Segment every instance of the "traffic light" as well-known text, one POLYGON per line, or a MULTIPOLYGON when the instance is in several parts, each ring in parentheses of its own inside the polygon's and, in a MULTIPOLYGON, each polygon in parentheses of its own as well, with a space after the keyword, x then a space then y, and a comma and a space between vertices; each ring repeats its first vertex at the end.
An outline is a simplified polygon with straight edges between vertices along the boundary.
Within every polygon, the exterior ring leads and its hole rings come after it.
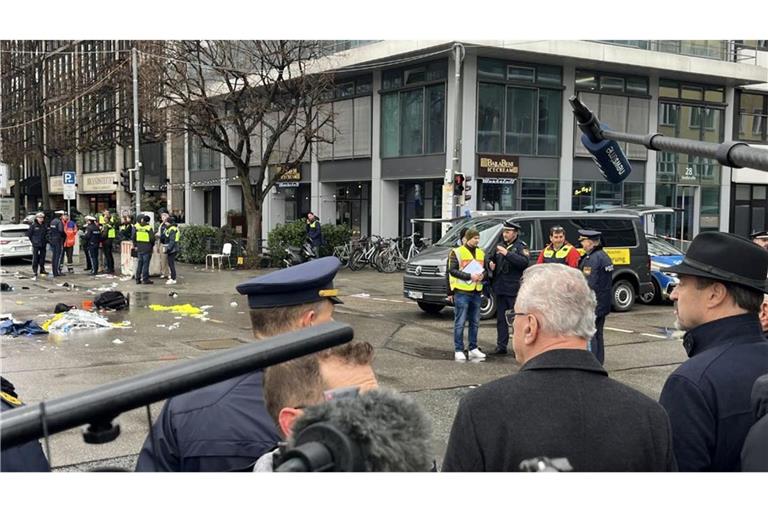
POLYGON ((464 193, 461 202, 462 205, 469 201, 472 196, 468 193, 470 192, 472 188, 469 184, 469 182, 473 179, 470 177, 465 177, 463 189, 464 193))
POLYGON ((464 189, 465 177, 463 173, 454 173, 453 190, 453 196, 457 197, 462 198, 464 193, 464 189))
POLYGON ((132 192, 132 174, 130 169, 127 169, 120 171, 120 181, 124 191, 129 193, 132 192))

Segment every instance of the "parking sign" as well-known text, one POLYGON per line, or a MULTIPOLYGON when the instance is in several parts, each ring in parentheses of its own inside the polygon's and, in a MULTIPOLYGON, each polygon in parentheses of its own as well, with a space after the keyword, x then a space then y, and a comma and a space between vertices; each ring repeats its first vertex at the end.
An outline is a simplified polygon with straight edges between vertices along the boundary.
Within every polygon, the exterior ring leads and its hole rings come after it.
POLYGON ((63 186, 64 185, 69 185, 74 186, 76 183, 76 175, 75 171, 64 171, 62 175, 63 186))

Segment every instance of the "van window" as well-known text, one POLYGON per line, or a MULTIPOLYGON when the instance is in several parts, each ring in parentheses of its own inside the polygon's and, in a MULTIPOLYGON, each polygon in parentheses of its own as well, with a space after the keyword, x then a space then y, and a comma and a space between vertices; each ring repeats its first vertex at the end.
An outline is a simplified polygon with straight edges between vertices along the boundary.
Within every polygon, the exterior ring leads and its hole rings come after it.
POLYGON ((605 246, 612 247, 634 247, 638 245, 636 234, 633 221, 629 219, 613 219, 580 217, 582 218, 562 219, 557 219, 549 218, 541 220, 542 233, 543 239, 546 243, 549 243, 549 231, 552 226, 559 225, 565 229, 567 241, 579 248, 578 235, 578 229, 591 229, 601 231, 603 235, 605 246))
POLYGON ((473 219, 468 222, 458 224, 452 227, 435 245, 442 247, 457 247, 460 243, 460 235, 461 231, 464 227, 477 229, 480 233, 480 246, 485 247, 491 239, 499 234, 503 220, 496 218, 481 218, 479 219, 473 219))
POLYGON ((3 238, 26 238, 27 234, 27 229, 21 228, 22 229, 16 228, 0 230, 0 236, 3 238))

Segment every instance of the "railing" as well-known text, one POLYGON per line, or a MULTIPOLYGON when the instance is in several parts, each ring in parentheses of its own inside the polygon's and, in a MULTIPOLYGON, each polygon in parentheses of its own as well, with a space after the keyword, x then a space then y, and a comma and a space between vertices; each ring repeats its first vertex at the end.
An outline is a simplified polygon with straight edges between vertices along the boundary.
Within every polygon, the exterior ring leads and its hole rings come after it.
POLYGON ((748 62, 757 63, 757 51, 768 51, 768 46, 765 41, 707 40, 595 40, 594 42, 619 46, 698 57, 731 62, 748 62))

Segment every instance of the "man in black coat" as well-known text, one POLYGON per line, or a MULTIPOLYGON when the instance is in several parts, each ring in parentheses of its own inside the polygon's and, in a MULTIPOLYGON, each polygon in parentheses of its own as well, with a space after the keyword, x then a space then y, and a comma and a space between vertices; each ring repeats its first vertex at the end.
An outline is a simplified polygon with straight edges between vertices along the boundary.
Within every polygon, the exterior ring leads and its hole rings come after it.
POLYGON ((38 273, 45 274, 46 272, 44 267, 47 242, 47 228, 45 224, 45 214, 41 212, 36 214, 35 219, 28 229, 27 235, 32 245, 33 251, 32 270, 34 275, 32 280, 38 280, 38 273))
POLYGON ((497 340, 494 355, 504 355, 508 353, 509 329, 505 314, 508 311, 513 310, 523 271, 528 267, 530 253, 526 243, 519 238, 520 225, 510 221, 505 221, 502 233, 502 241, 496 248, 496 252, 488 259, 488 266, 490 270, 492 287, 496 299, 497 313, 497 340))
POLYGON ((90 215, 85 217, 87 224, 85 230, 84 239, 86 246, 86 253, 91 275, 96 275, 98 271, 98 260, 99 246, 101 239, 100 228, 96 222, 96 218, 90 215))
POLYGON ((507 314, 514 326, 513 347, 516 358, 523 365, 518 373, 492 382, 472 391, 462 399, 453 424, 443 465, 443 471, 517 471, 523 461, 538 457, 566 458, 575 471, 671 471, 676 469, 669 420, 661 406, 643 394, 610 378, 591 352, 586 350, 587 340, 594 334, 595 299, 580 271, 558 263, 531 266, 524 272, 514 311, 507 314))
POLYGON ((306 225, 306 231, 316 257, 319 256, 319 251, 324 242, 321 225, 314 213, 310 212, 307 214, 306 225))
POLYGON ((52 251, 52 272, 54 277, 61 276, 61 266, 66 235, 64 230, 64 226, 60 217, 67 212, 60 210, 54 212, 54 218, 51 220, 48 232, 48 242, 50 243, 52 251))
POLYGON ((741 455, 741 467, 742 471, 759 471, 764 472, 768 471, 768 374, 766 374, 756 380, 753 387, 751 399, 756 422, 751 428, 745 440, 741 455))
POLYGON ((768 341, 764 338, 758 316, 766 287, 766 275, 768 271, 768 252, 744 238, 730 233, 706 232, 698 235, 691 244, 682 263, 664 270, 679 275, 680 281, 670 297, 674 301, 678 328, 686 331, 683 344, 689 358, 669 376, 662 390, 660 401, 667 411, 672 424, 676 459, 681 471, 740 471, 740 455, 745 438, 754 421, 750 398, 752 387, 757 378, 768 372, 768 341))
POLYGON ((593 352, 600 363, 604 364, 604 342, 603 331, 607 315, 610 314, 612 298, 612 274, 614 269, 612 259, 604 252, 601 241, 602 233, 595 230, 579 230, 579 240, 585 252, 579 263, 579 267, 585 276, 590 287, 595 293, 597 301, 595 314, 596 322, 596 332, 588 344, 589 350, 593 352))

